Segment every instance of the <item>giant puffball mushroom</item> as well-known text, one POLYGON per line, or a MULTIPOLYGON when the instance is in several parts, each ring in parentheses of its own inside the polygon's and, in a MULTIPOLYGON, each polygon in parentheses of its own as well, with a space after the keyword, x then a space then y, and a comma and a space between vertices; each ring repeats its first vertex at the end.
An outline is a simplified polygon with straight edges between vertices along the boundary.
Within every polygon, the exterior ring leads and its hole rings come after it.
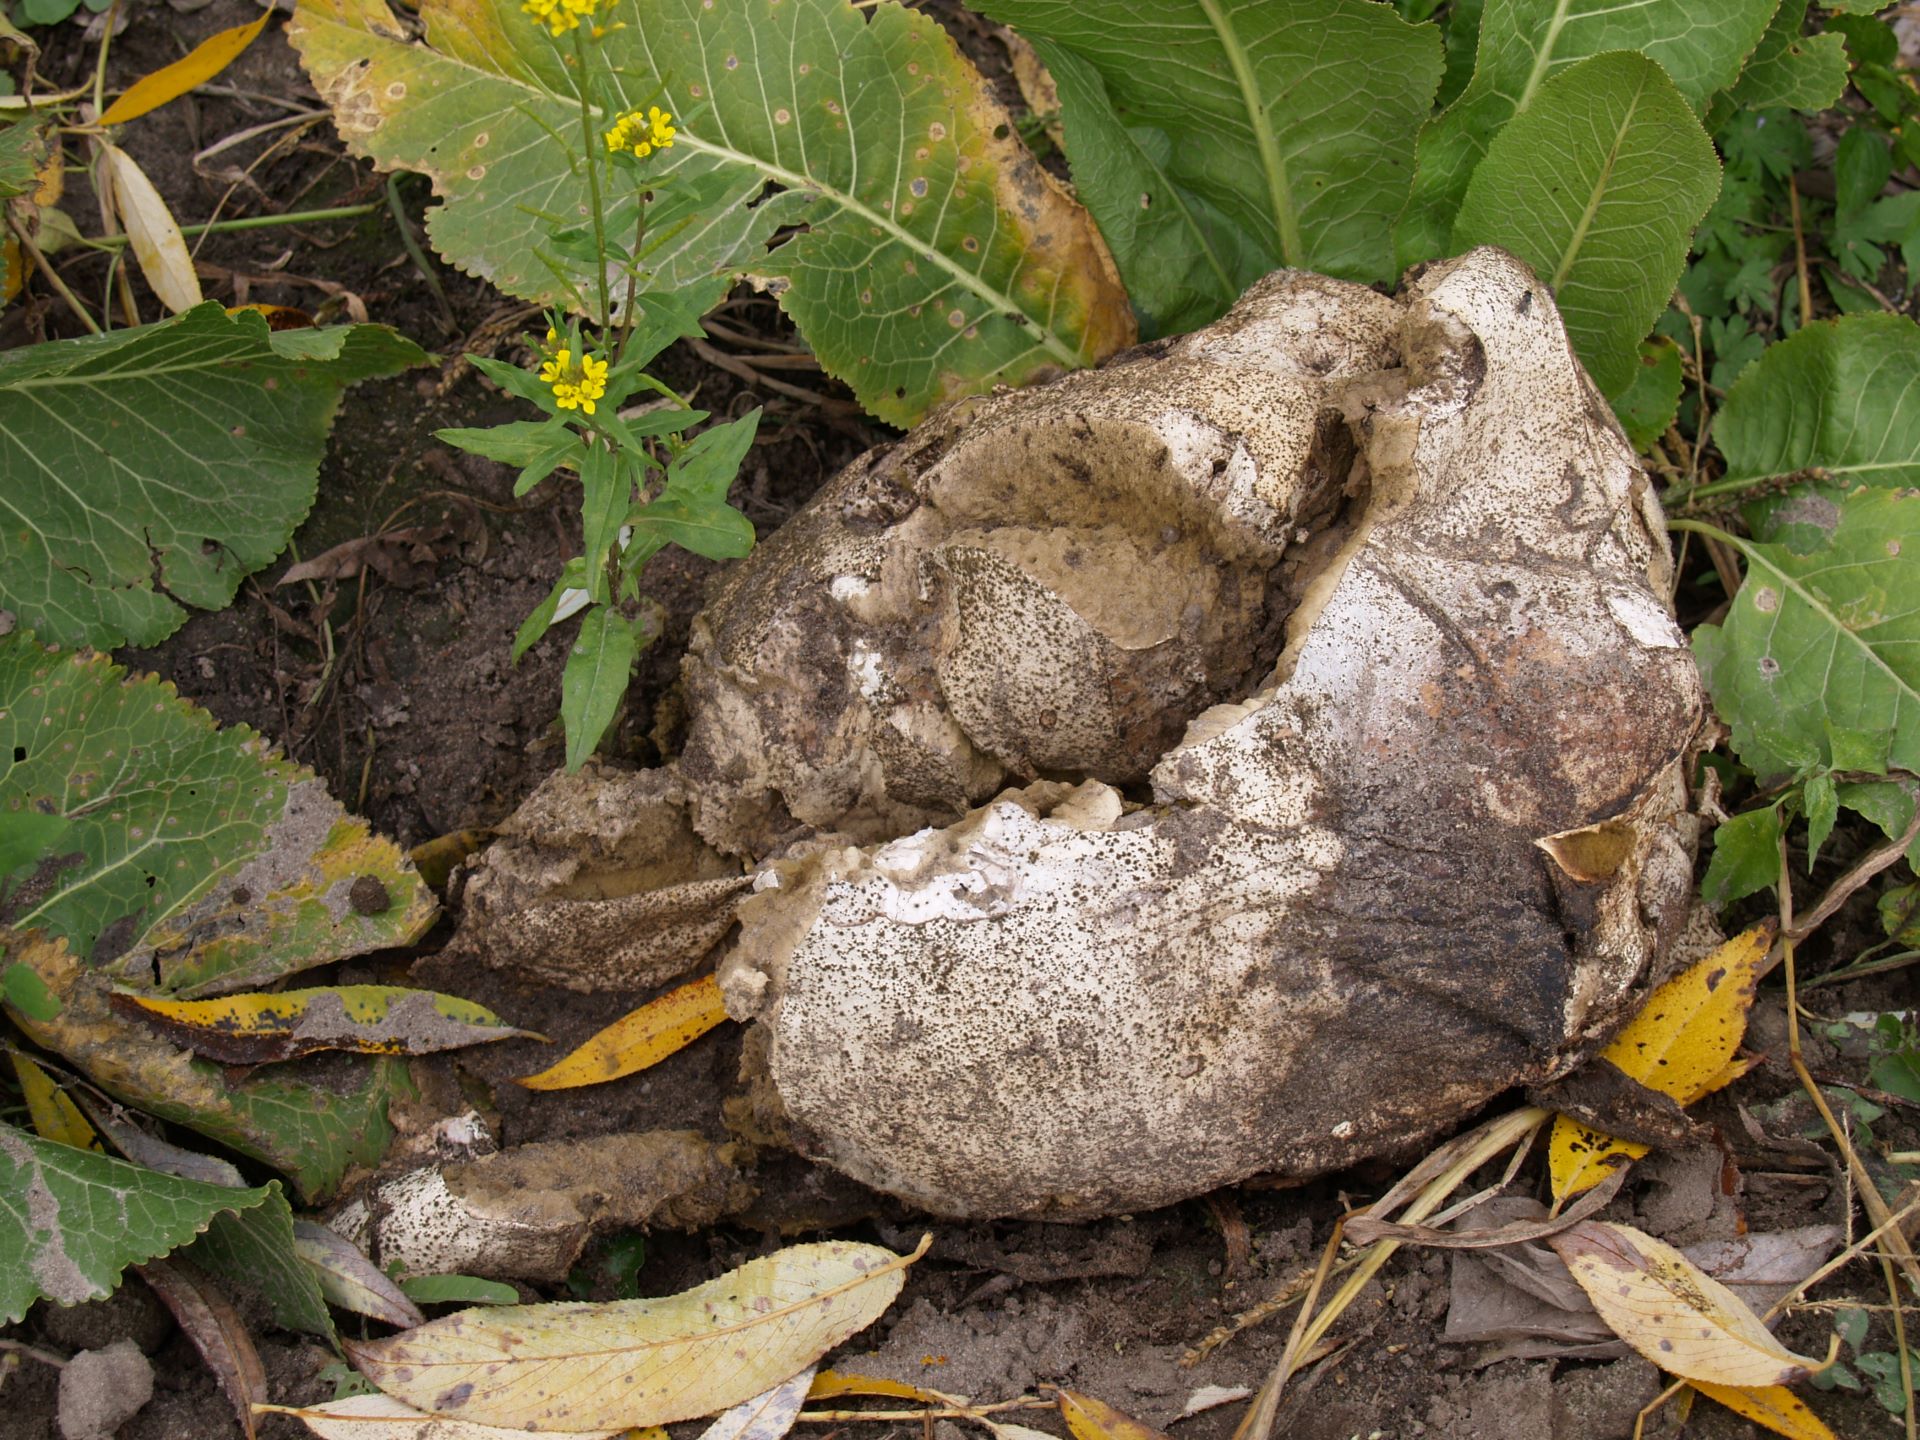
POLYGON ((685 673, 690 730, 679 768, 699 834, 718 850, 764 863, 721 978, 730 1012, 760 1025, 769 1078, 798 1144, 857 1179, 944 1215, 1084 1217, 1161 1205, 1266 1170, 1302 1177, 1418 1143, 1507 1088, 1563 1075, 1615 1028, 1654 979, 1689 906, 1694 835, 1684 777, 1704 707, 1692 660, 1668 606, 1671 564, 1658 508, 1608 408, 1575 361, 1549 292, 1512 256, 1485 249, 1412 275, 1398 297, 1294 271, 1268 277, 1212 327, 1035 389, 964 402, 847 470, 732 575, 698 622, 685 673))

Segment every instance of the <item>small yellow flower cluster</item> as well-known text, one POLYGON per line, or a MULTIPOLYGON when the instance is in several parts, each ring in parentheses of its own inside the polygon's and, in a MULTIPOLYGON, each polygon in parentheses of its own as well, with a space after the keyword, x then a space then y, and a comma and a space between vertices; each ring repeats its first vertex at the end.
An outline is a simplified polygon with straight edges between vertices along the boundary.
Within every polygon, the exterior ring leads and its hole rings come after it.
POLYGON ((672 114, 652 105, 644 115, 636 110, 621 117, 604 135, 605 143, 610 152, 630 151, 637 159, 646 159, 654 150, 671 148, 677 131, 672 122, 672 114))
POLYGON ((546 24, 552 36, 558 37, 576 28, 581 20, 593 17, 600 0, 523 0, 521 9, 539 22, 546 24))
MULTIPOLYGON (((576 365, 571 350, 563 346, 551 352, 540 368, 539 379, 552 387, 557 405, 562 409, 578 409, 590 416, 596 413, 596 401, 605 394, 608 361, 583 354, 576 365)), ((556 344, 559 338, 554 330, 549 329, 546 338, 549 346, 556 344)))

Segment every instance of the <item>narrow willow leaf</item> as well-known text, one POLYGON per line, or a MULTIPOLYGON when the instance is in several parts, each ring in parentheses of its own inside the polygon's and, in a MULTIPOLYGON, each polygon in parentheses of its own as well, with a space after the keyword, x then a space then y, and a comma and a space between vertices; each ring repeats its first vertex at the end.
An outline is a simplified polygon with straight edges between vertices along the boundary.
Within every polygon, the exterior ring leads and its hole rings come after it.
POLYGON ((710 1414, 768 1390, 880 1317, 902 1288, 905 1269, 926 1247, 905 1258, 873 1246, 837 1242, 789 1247, 673 1297, 595 1304, 552 1304, 460 1312, 386 1340, 346 1347, 362 1373, 398 1400, 454 1418, 494 1425, 562 1431, 660 1424, 710 1414))
POLYGON ((204 1234, 185 1253, 186 1258, 231 1285, 260 1296, 281 1328, 322 1337, 329 1345, 337 1344, 337 1335, 320 1280, 297 1250, 297 1228, 310 1222, 295 1221, 278 1181, 268 1182, 269 1197, 258 1207, 217 1215, 204 1234))
POLYGON ((708 976, 671 991, 614 1022, 546 1070, 516 1082, 532 1090, 558 1090, 605 1082, 644 1070, 675 1053, 728 1018, 715 977, 708 976))
MULTIPOLYGON (((616 93, 593 123, 605 129, 618 111, 659 103, 672 111, 680 133, 639 172, 654 195, 648 229, 662 245, 643 259, 650 290, 683 292, 709 306, 743 272, 777 283, 781 300, 821 359, 879 417, 907 426, 939 400, 1098 361, 1133 339, 1131 310, 1091 220, 1026 152, 982 79, 931 18, 887 1, 859 10, 840 0, 786 0, 774 7, 657 0, 631 22, 610 27, 595 41, 616 93)), ((351 147, 381 165, 427 172, 445 202, 429 215, 430 237, 445 257, 515 295, 557 305, 598 290, 581 261, 551 254, 557 275, 540 262, 550 215, 586 215, 587 183, 569 158, 579 146, 579 107, 560 51, 514 0, 423 0, 424 44, 411 44, 383 0, 301 0, 289 33, 351 147)))
POLYGON ((1395 237, 1402 266, 1466 248, 1452 228, 1473 175, 1500 129, 1539 101, 1547 83, 1576 63, 1607 52, 1639 51, 1659 63, 1689 107, 1699 112, 1715 92, 1733 83, 1764 33, 1778 0, 1719 0, 1704 6, 1697 0, 1640 0, 1629 5, 1610 0, 1488 0, 1482 15, 1473 76, 1458 100, 1420 133, 1411 198, 1395 237))
POLYGON ((184 57, 136 81, 100 114, 99 125, 115 126, 146 114, 214 78, 242 54, 261 33, 274 11, 269 10, 251 23, 220 31, 198 45, 184 57))
MULTIPOLYGON (((1730 940, 1657 989, 1600 1055, 1636 1082, 1687 1106, 1738 1076, 1733 1059, 1744 1034, 1758 976, 1773 940, 1772 924, 1755 927, 1730 940)), ((1634 1160, 1648 1153, 1648 1146, 1606 1135, 1559 1114, 1549 1143, 1549 1170, 1557 1205, 1596 1186, 1614 1173, 1617 1159, 1634 1160)))
POLYGON ((1771 347, 1732 386, 1715 424, 1715 438, 1727 462, 1727 485, 1764 489, 1808 479, 1892 487, 1920 485, 1920 407, 1906 400, 1920 380, 1920 326, 1903 316, 1881 313, 1813 323, 1771 347))
POLYGON ((403 1293, 410 1299, 420 1304, 455 1303, 490 1305, 515 1305, 520 1298, 513 1286, 497 1281, 457 1274, 432 1274, 405 1277, 400 1283, 403 1293))
POLYGON ((810 1366, 789 1379, 763 1393, 740 1402, 715 1418, 701 1434, 698 1440, 781 1440, 792 1428, 808 1396, 816 1371, 810 1366))
POLYGON ((808 1392, 808 1400, 820 1400, 848 1396, 860 1396, 907 1399, 933 1405, 953 1403, 955 1397, 896 1380, 828 1369, 817 1372, 808 1392))
POLYGON ((1711 142, 1684 98, 1658 64, 1638 54, 1614 51, 1573 65, 1543 85, 1533 104, 1496 135, 1467 189, 1454 230, 1453 246, 1499 245, 1524 259, 1551 288, 1576 352, 1605 394, 1619 394, 1633 381, 1639 344, 1667 304, 1684 263, 1691 235, 1719 190, 1719 164, 1711 142))
POLYGON ((157 1258, 195 1237, 219 1211, 260 1205, 268 1193, 265 1189, 233 1190, 162 1175, 108 1156, 46 1141, 0 1122, 0 1192, 20 1201, 0 1208, 0 1323, 16 1323, 35 1299, 43 1296, 63 1306, 110 1295, 126 1266, 157 1258))
POLYGON ((208 1366, 233 1409, 247 1440, 255 1436, 254 1406, 268 1401, 268 1388, 264 1366, 241 1318, 230 1302, 208 1278, 187 1262, 155 1259, 141 1268, 142 1277, 165 1305, 208 1366))
POLYGON ((105 1151, 93 1128, 79 1108, 39 1065, 16 1049, 10 1057, 34 1130, 42 1139, 84 1150, 105 1151))
POLYGON ((1164 1434, 1090 1395, 1065 1389, 1057 1391, 1057 1399, 1063 1416, 1075 1440, 1166 1440, 1164 1434))
MULTIPOLYGON (((1232 276, 1234 293, 1270 269, 1289 264, 1370 282, 1394 278, 1390 226, 1407 199, 1411 142, 1428 112, 1444 64, 1437 27, 1408 25, 1388 6, 1356 0, 1063 0, 981 0, 975 7, 1038 43, 1072 52, 1097 71, 1114 112, 1129 127, 1147 126, 1174 138, 1164 171, 1173 195, 1196 197, 1216 207, 1254 243, 1247 270, 1232 276)), ((1062 90, 1063 118, 1071 138, 1080 94, 1062 90)))
POLYGON ((567 768, 575 771, 593 753, 618 710, 630 682, 632 663, 640 645, 636 624, 604 604, 593 609, 584 617, 563 671, 561 715, 567 737, 567 768))
MULTIPOLYGON (((383 1394, 354 1396, 305 1407, 259 1406, 260 1411, 292 1416, 324 1440, 550 1440, 554 1432, 502 1428, 453 1419, 421 1411, 383 1394)), ((570 1432, 571 1440, 608 1440, 631 1433, 627 1427, 618 1426, 598 1431, 570 1432)))
POLYGON ((1790 1440, 1839 1440, 1834 1434, 1797 1396, 1783 1386, 1745 1388, 1694 1381, 1693 1387, 1706 1397, 1790 1440))
POLYGON ((399 1286, 349 1241, 325 1226, 304 1219, 293 1222, 292 1243, 299 1258, 312 1270, 320 1290, 332 1304, 400 1328, 409 1328, 425 1323, 425 1316, 399 1286))
POLYGON ((191 255, 170 208, 140 166, 127 153, 104 141, 100 146, 100 167, 125 231, 130 248, 148 285, 169 311, 178 315, 200 304, 203 298, 191 255))
POLYGON ((346 815, 311 772, 268 754, 259 737, 244 727, 218 729, 206 713, 178 698, 172 686, 151 677, 129 678, 103 654, 54 654, 18 632, 0 640, 0 753, 10 758, 0 775, 0 807, 63 815, 71 822, 59 845, 79 856, 13 908, 8 923, 59 935, 100 973, 127 982, 189 996, 276 980, 301 969, 368 950, 411 943, 431 924, 437 906, 398 848, 346 815))
POLYGON ((273 332, 257 312, 229 315, 211 303, 157 325, 23 347, 0 354, 0 605, 45 641, 71 645, 157 644, 186 619, 188 606, 217 610, 229 604, 244 577, 275 558, 312 504, 327 432, 345 385, 420 363, 425 353, 386 327, 360 326, 273 332))
POLYGON ((1821 1362, 1787 1351, 1739 1298, 1667 1244, 1624 1225, 1588 1220, 1548 1238, 1548 1244, 1559 1254, 1606 1324, 1631 1347, 1663 1370, 1690 1380, 1746 1388, 1791 1384, 1818 1369, 1821 1362))
POLYGON ((328 1050, 375 1054, 418 1055, 517 1037, 545 1038, 507 1025, 485 1007, 456 997, 404 987, 363 985, 238 994, 202 1001, 173 1001, 134 995, 115 996, 115 1009, 148 1022, 175 1043, 205 1057, 236 1066, 264 1064, 328 1050))
POLYGON ((1747 563, 1747 576, 1723 624, 1698 626, 1692 641, 1716 709, 1732 730, 1733 748, 1763 778, 1834 769, 1839 748, 1851 768, 1913 771, 1920 763, 1920 592, 1915 588, 1913 555, 1920 555, 1920 493, 1861 487, 1835 501, 1816 494, 1775 520, 1790 543, 1765 543, 1727 535, 1747 563))

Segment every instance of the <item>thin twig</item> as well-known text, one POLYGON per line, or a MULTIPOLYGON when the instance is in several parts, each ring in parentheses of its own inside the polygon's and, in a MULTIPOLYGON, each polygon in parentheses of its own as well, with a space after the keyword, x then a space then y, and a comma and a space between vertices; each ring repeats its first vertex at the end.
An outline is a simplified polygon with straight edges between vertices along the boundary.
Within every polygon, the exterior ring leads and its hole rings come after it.
POLYGON ((1840 909, 1847 900, 1871 879, 1903 858, 1909 848, 1920 835, 1920 799, 1916 799, 1914 815, 1900 838, 1870 853, 1854 867, 1836 880, 1796 927, 1782 933, 1795 942, 1803 940, 1840 909))
POLYGON ((26 1342, 0 1337, 0 1351, 18 1354, 57 1369, 64 1368, 69 1361, 55 1352, 38 1347, 26 1342))
POLYGON ((91 334, 98 335, 102 333, 102 328, 62 279, 15 218, 9 212, 6 222, 22 250, 34 263, 36 268, 91 334))

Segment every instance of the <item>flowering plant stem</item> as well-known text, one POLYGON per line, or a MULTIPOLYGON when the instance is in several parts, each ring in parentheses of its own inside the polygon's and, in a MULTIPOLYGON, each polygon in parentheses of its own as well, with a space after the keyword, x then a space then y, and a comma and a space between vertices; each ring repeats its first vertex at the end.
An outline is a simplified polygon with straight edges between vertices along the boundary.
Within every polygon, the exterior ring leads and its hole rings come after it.
POLYGON ((584 163, 588 182, 592 223, 597 252, 601 258, 595 269, 599 303, 598 324, 609 329, 613 323, 605 261, 606 250, 604 210, 600 187, 590 95, 587 78, 589 72, 583 28, 577 25, 572 30, 576 72, 575 81, 579 100, 584 163))

